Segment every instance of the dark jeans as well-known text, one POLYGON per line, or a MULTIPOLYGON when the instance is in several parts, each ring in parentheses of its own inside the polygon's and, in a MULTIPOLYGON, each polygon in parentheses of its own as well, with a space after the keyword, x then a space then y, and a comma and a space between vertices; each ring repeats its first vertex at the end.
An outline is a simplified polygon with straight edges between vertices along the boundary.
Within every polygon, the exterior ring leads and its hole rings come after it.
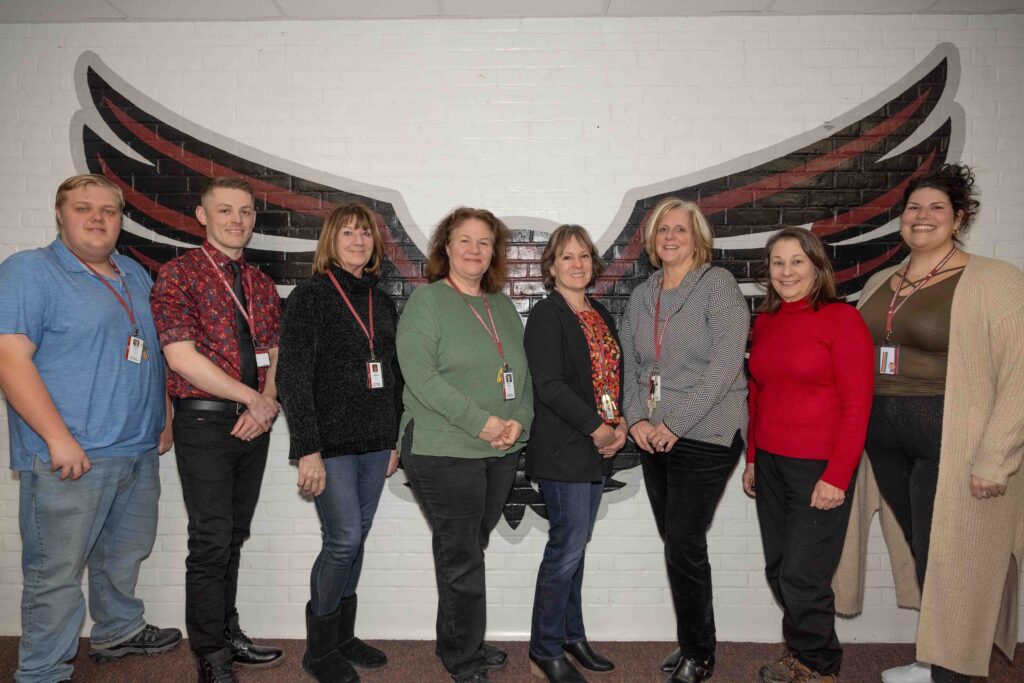
POLYGON ((736 466, 743 444, 738 431, 731 446, 721 446, 688 439, 679 439, 669 453, 640 453, 645 485, 659 534, 665 545, 665 555, 669 582, 677 621, 677 637, 683 657, 702 660, 714 653, 716 646, 711 571, 707 550, 707 531, 731 474, 736 466))
POLYGON ((531 629, 530 654, 538 660, 553 660, 564 656, 562 644, 580 642, 586 638, 582 615, 581 591, 584 571, 585 550, 591 536, 605 482, 576 483, 539 479, 537 481, 545 502, 549 524, 549 537, 538 572, 531 629))
POLYGON ((186 626, 192 649, 199 655, 207 655, 226 647, 223 631, 228 619, 237 615, 236 602, 237 582, 241 547, 250 534, 250 525, 258 499, 267 457, 269 432, 247 443, 229 434, 237 420, 235 414, 190 410, 176 410, 173 420, 176 460, 188 517, 188 556, 186 560, 186 626))
MULTIPOLYGON (((786 457, 757 449, 755 463, 756 504, 765 557, 767 582, 775 598, 783 608, 783 633, 785 641, 802 663, 821 674, 832 674, 838 672, 842 658, 842 649, 835 630, 835 605, 831 582, 842 554, 851 508, 849 502, 830 510, 820 510, 809 505, 815 487, 829 461, 786 457)), ((847 491, 848 499, 854 492, 855 474, 847 491)))
POLYGON ((438 652, 446 669, 455 677, 484 670, 485 662, 481 649, 486 628, 486 598, 484 553, 491 532, 497 525, 516 476, 519 452, 480 459, 413 454, 408 450, 410 426, 404 441, 401 457, 408 480, 431 528, 435 571, 439 599, 436 627, 438 652))
POLYGON ((334 614, 343 599, 355 594, 362 567, 365 542, 373 521, 385 481, 390 449, 367 453, 343 455, 325 459, 326 481, 325 489, 314 501, 321 522, 322 548, 311 570, 311 608, 315 615, 334 614))
MULTIPOLYGON (((874 397, 866 443, 866 449, 881 494, 892 510, 911 548, 919 585, 923 587, 926 576, 931 528, 939 468, 944 401, 944 396, 879 396, 874 397)), ((933 680, 951 683, 968 683, 969 677, 933 665, 933 680)))

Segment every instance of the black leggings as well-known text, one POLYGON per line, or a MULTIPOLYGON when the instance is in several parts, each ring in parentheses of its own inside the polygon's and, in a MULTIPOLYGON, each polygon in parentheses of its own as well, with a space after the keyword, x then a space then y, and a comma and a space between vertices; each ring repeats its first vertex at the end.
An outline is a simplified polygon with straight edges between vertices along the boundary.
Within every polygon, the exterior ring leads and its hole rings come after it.
MULTIPOLYGON (((881 494, 892 510, 912 550, 918 582, 923 589, 926 576, 930 534, 938 476, 944 396, 879 396, 874 398, 866 441, 866 450, 881 494)), ((944 683, 969 683, 971 677, 932 665, 932 681, 944 683)))

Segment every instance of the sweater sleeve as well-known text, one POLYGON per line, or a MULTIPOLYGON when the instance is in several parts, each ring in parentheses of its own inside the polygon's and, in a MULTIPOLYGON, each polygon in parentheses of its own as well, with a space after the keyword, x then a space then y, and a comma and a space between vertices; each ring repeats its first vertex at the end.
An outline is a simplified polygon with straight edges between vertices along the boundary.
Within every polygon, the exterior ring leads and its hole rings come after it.
POLYGON ((1024 344, 1020 343, 1024 335, 1024 308, 1018 305, 1015 310, 998 322, 990 331, 991 366, 995 376, 995 393, 993 405, 989 411, 983 437, 980 442, 980 448, 971 467, 971 474, 1001 485, 1006 485, 1008 478, 1020 469, 1024 455, 1024 410, 1021 403, 1024 392, 1024 344))
POLYGON ((709 413, 722 399, 733 384, 742 369, 750 322, 750 312, 734 278, 724 270, 715 268, 716 274, 709 284, 707 317, 709 333, 711 337, 710 361, 703 381, 697 389, 689 395, 680 408, 666 419, 666 425, 676 436, 683 437, 709 413))
MULTIPOLYGON (((400 366, 406 387, 423 406, 442 417, 455 427, 474 437, 478 437, 490 415, 473 401, 445 380, 438 371, 439 348, 441 339, 440 311, 434 293, 427 287, 421 287, 413 292, 406 305, 399 321, 396 344, 400 366)), ((524 424, 524 430, 528 428, 528 424, 524 424)))
POLYGON ((541 302, 535 306, 527 321, 524 343, 537 400, 565 422, 581 433, 589 435, 603 423, 594 405, 585 403, 566 381, 566 375, 574 369, 564 367, 562 327, 555 304, 541 302))
MULTIPOLYGON (((756 429, 755 431, 758 388, 757 384, 752 375, 748 377, 748 416, 749 414, 746 448, 746 462, 751 463, 755 462, 756 447, 756 429)), ((759 321, 763 319, 760 317, 754 321, 750 355, 751 360, 755 355, 758 338, 758 330, 760 326, 759 321)))
POLYGON ((839 411, 830 459, 821 480, 846 491, 862 456, 873 397, 874 371, 873 362, 874 348, 870 333, 858 312, 851 306, 844 304, 834 304, 837 313, 833 327, 834 335, 831 348, 832 370, 834 375, 839 403, 839 411))
POLYGON ((299 286, 292 292, 285 309, 281 333, 276 380, 279 398, 286 416, 290 438, 289 459, 297 459, 321 450, 314 389, 318 346, 317 331, 321 327, 319 307, 316 301, 316 294, 310 281, 310 286, 299 286))
POLYGON ((642 395, 641 366, 635 344, 635 318, 642 309, 642 292, 645 285, 641 284, 631 293, 619 332, 623 368, 622 377, 623 415, 629 428, 647 418, 646 397, 642 395))

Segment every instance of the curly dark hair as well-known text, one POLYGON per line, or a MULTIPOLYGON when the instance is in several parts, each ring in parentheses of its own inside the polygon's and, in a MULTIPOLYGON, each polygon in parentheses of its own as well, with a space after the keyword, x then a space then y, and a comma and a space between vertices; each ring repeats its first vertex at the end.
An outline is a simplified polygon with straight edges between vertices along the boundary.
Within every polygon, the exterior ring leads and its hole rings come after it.
POLYGON ((494 240, 491 264, 481 280, 481 289, 486 293, 494 293, 500 291, 507 281, 508 271, 506 256, 506 248, 511 239, 511 234, 507 226, 488 210, 465 207, 459 207, 450 212, 436 227, 430 239, 426 271, 428 281, 433 282, 443 279, 449 274, 450 264, 446 248, 453 232, 466 220, 474 219, 479 220, 488 225, 494 240))
POLYGON ((973 170, 965 164, 944 164, 939 168, 919 178, 910 181, 903 195, 900 212, 904 211, 911 195, 917 190, 923 188, 931 188, 942 192, 948 197, 955 216, 960 216, 961 220, 959 229, 953 236, 958 244, 962 244, 962 238, 972 226, 980 208, 980 203, 976 198, 980 192, 975 188, 975 176, 973 170))

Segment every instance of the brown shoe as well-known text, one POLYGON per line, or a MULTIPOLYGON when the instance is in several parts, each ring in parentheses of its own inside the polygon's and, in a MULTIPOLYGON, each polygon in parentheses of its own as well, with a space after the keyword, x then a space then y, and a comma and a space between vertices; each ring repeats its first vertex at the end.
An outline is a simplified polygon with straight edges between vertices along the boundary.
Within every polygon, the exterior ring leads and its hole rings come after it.
POLYGON ((761 680, 765 683, 791 683, 796 680, 796 667, 798 663, 792 652, 787 651, 784 655, 760 668, 759 673, 761 680))
POLYGON ((834 674, 821 674, 810 669, 794 658, 795 668, 794 667, 795 675, 793 679, 793 683, 837 683, 838 677, 834 674))

